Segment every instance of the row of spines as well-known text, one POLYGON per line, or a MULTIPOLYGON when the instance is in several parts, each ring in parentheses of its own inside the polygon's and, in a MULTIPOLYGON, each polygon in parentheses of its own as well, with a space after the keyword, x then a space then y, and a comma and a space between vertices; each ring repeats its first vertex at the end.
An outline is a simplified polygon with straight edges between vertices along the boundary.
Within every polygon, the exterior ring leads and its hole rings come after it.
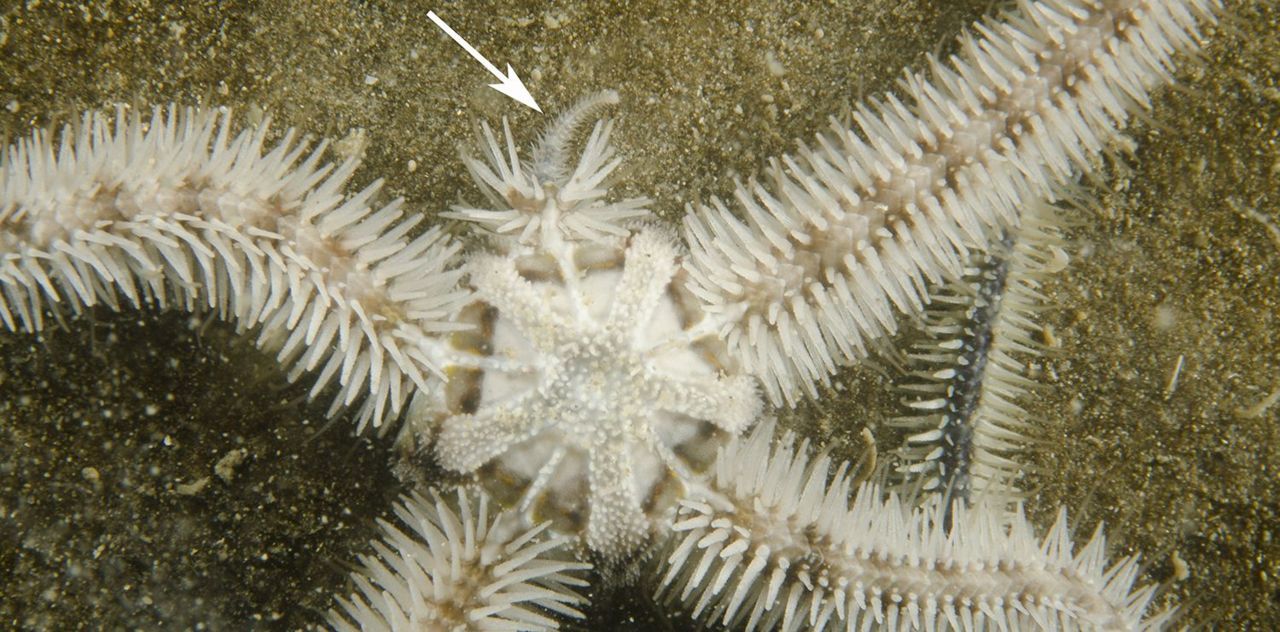
POLYGON ((789 435, 776 440, 771 422, 765 422, 748 437, 735 439, 719 453, 711 492, 683 501, 674 521, 672 544, 664 558, 660 597, 685 603, 701 621, 743 630, 884 630, 1087 629, 1159 629, 1173 613, 1145 614, 1155 587, 1133 588, 1139 564, 1132 556, 1108 565, 1100 528, 1081 550, 1074 553, 1065 511, 1041 540, 1021 511, 984 503, 951 506, 949 520, 941 496, 931 495, 921 503, 884 492, 877 484, 853 481, 847 462, 833 469, 830 457, 813 455, 789 435))
POLYGON ((1092 2, 1085 0, 1024 1, 1001 21, 984 22, 962 38, 949 66, 931 58, 929 75, 908 73, 901 84, 911 106, 891 94, 854 110, 855 129, 838 123, 795 154, 771 161, 764 180, 740 183, 734 192, 735 209, 717 199, 688 213, 684 227, 691 250, 689 288, 722 324, 721 333, 745 369, 759 377, 774 404, 794 404, 804 393, 813 397, 839 366, 865 356, 869 342, 895 330, 898 313, 918 313, 926 300, 926 285, 960 273, 971 246, 988 242, 990 232, 1016 223, 1022 202, 1052 197, 1055 187, 1092 168, 1091 162, 1126 122, 1129 112, 1147 106, 1148 90, 1169 80, 1175 53, 1196 48, 1201 24, 1212 20, 1217 4, 1211 0, 1092 2))
POLYGON ((266 153, 267 124, 233 134, 228 112, 156 109, 149 122, 120 111, 114 123, 99 115, 88 114, 78 128, 67 127, 57 148, 44 131, 9 148, 0 167, 0 235, 5 251, 0 267, 0 319, 9 330, 42 330, 45 311, 77 313, 98 304, 210 309, 244 329, 259 328, 259 341, 298 373, 319 370, 313 396, 336 378, 340 385, 334 407, 361 402, 359 425, 378 425, 399 411, 413 387, 422 387, 438 369, 430 338, 453 329, 453 313, 467 298, 454 260, 459 247, 436 229, 411 237, 418 218, 405 219, 400 199, 374 210, 380 180, 349 197, 344 190, 358 162, 352 158, 339 165, 321 163, 326 145, 295 141, 292 131, 266 153))

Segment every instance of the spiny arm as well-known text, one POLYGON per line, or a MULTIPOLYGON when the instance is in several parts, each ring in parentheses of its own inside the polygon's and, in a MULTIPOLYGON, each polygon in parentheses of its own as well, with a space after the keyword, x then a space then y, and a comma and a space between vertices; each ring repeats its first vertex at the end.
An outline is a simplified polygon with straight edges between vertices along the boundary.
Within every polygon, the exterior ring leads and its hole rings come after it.
POLYGON ((919 313, 926 296, 926 285, 959 274, 970 245, 986 243, 989 230, 1018 222, 1020 203, 1034 199, 1051 199, 1054 187, 1091 168, 1090 162, 1125 124, 1131 111, 1147 106, 1149 90, 1170 81, 1175 54, 1198 47, 1201 26, 1212 21, 1218 0, 1025 0, 1003 20, 980 23, 960 40, 960 52, 946 65, 933 59, 929 75, 908 73, 902 83, 907 103, 891 94, 856 107, 854 130, 838 124, 795 154, 773 160, 763 181, 740 182, 735 192, 736 212, 718 200, 689 213, 684 224, 691 250, 689 289, 722 324, 721 333, 745 369, 760 377, 772 402, 794 404, 802 393, 816 396, 816 382, 827 382, 838 366, 866 356, 868 343, 894 330, 897 313, 919 313))
POLYGON ((0 167, 0 320, 11 330, 41 331, 46 313, 79 312, 100 303, 119 310, 123 305, 210 309, 243 329, 259 328, 259 345, 278 352, 279 360, 293 367, 293 378, 304 371, 320 370, 313 395, 336 378, 340 386, 334 408, 362 400, 358 424, 378 426, 398 411, 414 388, 422 388, 437 370, 435 337, 457 328, 452 317, 467 298, 453 259, 459 248, 437 229, 409 238, 418 218, 404 218, 400 199, 375 210, 371 205, 381 180, 350 196, 344 190, 358 163, 354 158, 336 166, 322 162, 326 142, 313 148, 290 132, 266 153, 267 124, 233 134, 227 111, 156 110, 149 122, 120 110, 114 124, 99 114, 86 114, 80 126, 64 130, 58 148, 43 130, 7 149, 0 167))

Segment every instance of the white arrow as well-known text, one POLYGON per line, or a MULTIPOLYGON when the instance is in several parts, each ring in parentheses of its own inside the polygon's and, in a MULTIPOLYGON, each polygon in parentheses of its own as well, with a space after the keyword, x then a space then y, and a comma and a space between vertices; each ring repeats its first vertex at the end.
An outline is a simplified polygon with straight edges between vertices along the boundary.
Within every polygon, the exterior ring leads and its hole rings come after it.
POLYGON ((432 11, 428 11, 428 16, 433 22, 469 54, 483 65, 485 69, 499 79, 499 83, 489 84, 490 87, 541 113, 541 109, 510 64, 507 64, 506 76, 432 11))

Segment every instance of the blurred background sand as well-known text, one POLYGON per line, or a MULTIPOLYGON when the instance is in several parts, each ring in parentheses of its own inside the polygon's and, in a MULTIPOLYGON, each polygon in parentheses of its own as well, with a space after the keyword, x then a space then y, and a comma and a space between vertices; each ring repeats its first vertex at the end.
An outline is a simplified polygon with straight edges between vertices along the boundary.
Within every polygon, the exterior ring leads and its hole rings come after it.
MULTIPOLYGON (((431 5, 412 2, 25 2, 0 8, 0 136, 11 141, 36 126, 61 125, 87 109, 168 104, 229 105, 244 124, 270 115, 278 131, 293 126, 367 156, 356 184, 386 178, 385 196, 405 195, 410 211, 434 215, 460 199, 480 200, 456 156, 476 120, 511 116, 518 138, 533 139, 546 120, 484 87, 489 77, 424 17, 433 8, 498 66, 510 61, 549 114, 598 89, 613 88, 622 94, 615 141, 627 158, 617 191, 655 197, 654 211, 674 223, 689 203, 730 193, 734 176, 754 174, 767 157, 788 151, 862 97, 892 89, 904 66, 919 66, 927 52, 948 52, 961 28, 1002 4, 988 0, 849 0, 789 6, 751 0, 728 2, 472 2, 431 5)), ((1089 187, 1099 202, 1070 229, 1073 263, 1046 286, 1049 303, 1041 317, 1053 350, 1033 368, 1045 387, 1027 407, 1046 432, 1031 458, 1029 512, 1043 526, 1064 503, 1082 532, 1105 520, 1113 554, 1143 552, 1144 581, 1168 584, 1160 599, 1180 602, 1188 622, 1234 629, 1280 628, 1280 404, 1253 418, 1239 413, 1280 387, 1280 232, 1280 201, 1280 9, 1273 0, 1238 1, 1200 61, 1184 65, 1177 87, 1161 92, 1131 133, 1138 149, 1120 162, 1107 162, 1089 187), (1181 358, 1176 389, 1167 386, 1181 358)), ((13 579, 0 588, 0 623, 25 627, 299 628, 317 623, 399 488, 383 443, 353 439, 343 418, 325 431, 324 406, 305 404, 306 384, 289 386, 282 371, 223 325, 184 315, 98 313, 41 336, 0 334, 0 571, 13 579)), ((898 414, 892 367, 879 362, 845 371, 819 401, 782 414, 784 421, 851 457, 866 425, 886 452, 899 440, 883 422, 898 414)), ((583 628, 685 629, 679 612, 602 589, 583 628)))

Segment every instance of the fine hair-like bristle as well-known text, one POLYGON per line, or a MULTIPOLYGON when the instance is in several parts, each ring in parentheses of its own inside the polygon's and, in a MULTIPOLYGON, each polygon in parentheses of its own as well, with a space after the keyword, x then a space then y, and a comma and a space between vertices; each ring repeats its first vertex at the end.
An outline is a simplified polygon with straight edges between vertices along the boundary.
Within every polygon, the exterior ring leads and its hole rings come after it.
POLYGON ((576 167, 570 172, 567 167, 568 143, 584 119, 603 107, 617 103, 617 92, 605 91, 587 96, 556 119, 531 151, 532 162, 522 161, 507 119, 503 118, 503 141, 499 141, 487 123, 482 123, 477 134, 482 157, 477 159, 464 152, 462 158, 478 187, 484 192, 491 208, 459 205, 441 216, 472 222, 497 235, 515 237, 519 243, 531 243, 539 231, 556 230, 566 239, 598 241, 627 236, 627 222, 650 215, 647 198, 629 198, 613 201, 606 200, 609 177, 622 161, 609 140, 613 123, 607 119, 598 120, 583 147, 576 167))
POLYGON ((1065 267, 1067 259, 1058 230, 1060 208, 1035 200, 1024 206, 1018 226, 1003 230, 1005 236, 980 253, 975 251, 965 269, 964 276, 931 293, 932 304, 925 310, 923 338, 911 346, 908 377, 899 386, 910 414, 889 422, 912 433, 898 453, 904 460, 899 473, 906 485, 963 501, 982 496, 991 505, 1018 500, 1017 480, 1026 467, 1019 457, 1038 429, 1019 402, 1037 383, 1026 374, 1028 362, 1042 350, 1034 317, 1045 300, 1038 290, 1047 276, 1065 267))
POLYGON ((400 199, 375 210, 370 204, 381 185, 381 180, 348 197, 344 189, 358 163, 354 158, 337 165, 321 163, 327 143, 312 147, 289 130, 275 147, 264 153, 268 124, 234 133, 227 110, 156 109, 149 122, 119 109, 115 122, 91 112, 77 128, 66 127, 58 147, 43 130, 7 149, 0 169, 0 319, 9 330, 41 330, 48 310, 61 319, 63 309, 76 313, 95 305, 211 310, 243 330, 258 327, 258 342, 291 367, 292 380, 307 371, 318 371, 313 397, 336 378, 340 386, 333 408, 361 402, 357 424, 378 426, 398 412, 414 387, 423 387, 439 367, 432 350, 437 335, 454 330, 453 315, 466 300, 453 259, 459 247, 436 228, 409 239, 419 217, 404 218, 400 199))
POLYGON ((739 629, 786 630, 1012 630, 1158 629, 1170 615, 1166 612, 1143 619, 1154 587, 1131 589, 1139 568, 1136 558, 1128 557, 1108 566, 1101 528, 1081 551, 1073 552, 1064 509, 1046 537, 1039 540, 1023 513, 981 503, 954 505, 947 527, 940 495, 929 495, 920 507, 883 492, 876 484, 863 484, 849 505, 850 479, 846 462, 829 475, 829 457, 812 458, 805 444, 796 445, 790 433, 774 442, 773 422, 765 421, 747 438, 736 438, 720 452, 710 493, 683 501, 673 524, 674 541, 660 591, 669 599, 683 601, 697 617, 739 629))
POLYGON ((418 494, 402 498, 394 510, 402 525, 380 520, 383 536, 372 543, 374 553, 360 557, 364 569, 350 576, 358 592, 337 600, 341 611, 329 610, 329 622, 339 631, 491 630, 534 631, 558 629, 560 618, 582 618, 577 607, 586 601, 577 591, 588 583, 581 577, 590 565, 566 559, 562 550, 569 538, 545 536, 545 525, 524 531, 518 531, 519 518, 507 511, 493 515, 487 495, 458 489, 456 503, 447 502, 436 490, 430 490, 430 499, 418 494))
POLYGON ((1004 21, 986 20, 960 39, 960 52, 947 64, 931 59, 929 73, 908 73, 901 83, 907 103, 892 93, 855 108, 853 130, 833 122, 831 132, 770 163, 764 181, 740 182, 734 193, 737 213, 718 199, 689 213, 684 224, 691 251, 689 288, 723 324, 722 335, 745 368, 759 377, 774 404, 794 404, 802 392, 816 397, 816 382, 826 383, 838 366, 865 356, 868 342, 895 330, 895 312, 917 313, 922 309, 927 285, 959 274, 971 243, 986 243, 985 232, 1016 222, 1021 202, 1052 196, 1054 187, 1091 168, 1090 162, 1126 122, 1130 112, 1148 106, 1148 91, 1169 80, 1174 54, 1197 47, 1200 23, 1212 20, 1217 0, 1022 0, 1004 21))
POLYGON ((597 112, 616 105, 620 102, 619 94, 613 90, 602 90, 579 99, 574 105, 557 116, 554 122, 545 129, 539 141, 530 151, 530 165, 533 177, 543 182, 555 182, 564 180, 568 175, 568 149, 573 137, 584 124, 597 112))

